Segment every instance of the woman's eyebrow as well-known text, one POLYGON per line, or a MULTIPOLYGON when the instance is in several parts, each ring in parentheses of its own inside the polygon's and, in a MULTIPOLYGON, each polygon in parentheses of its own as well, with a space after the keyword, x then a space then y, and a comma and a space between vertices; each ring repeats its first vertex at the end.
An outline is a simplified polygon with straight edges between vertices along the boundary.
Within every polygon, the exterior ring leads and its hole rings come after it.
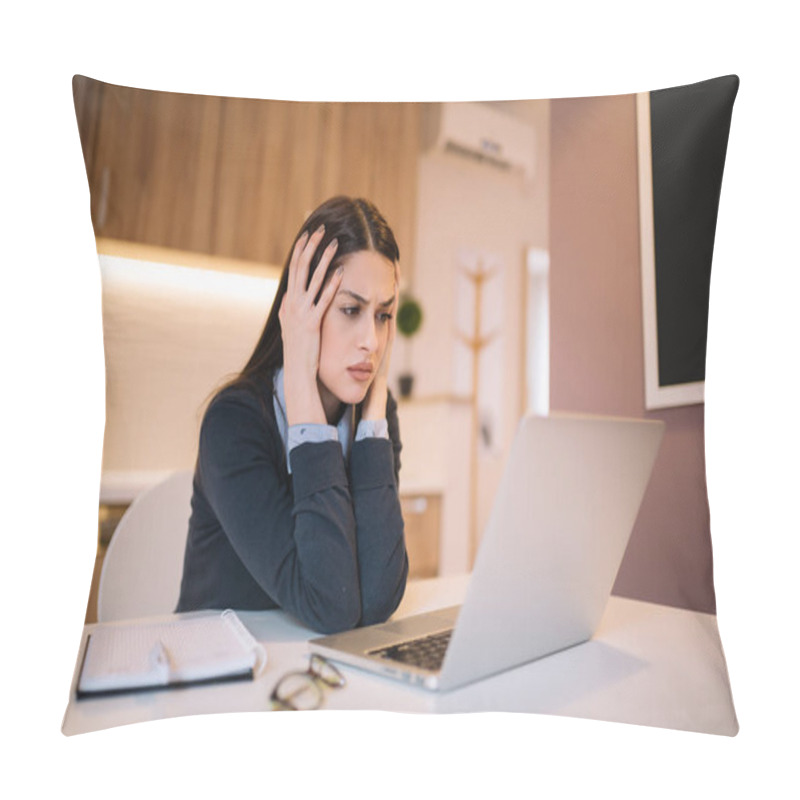
POLYGON ((344 294, 350 296, 358 302, 365 305, 369 302, 364 298, 355 292, 345 289, 340 289, 337 294, 344 294))
MULTIPOLYGON (((365 298, 351 290, 341 288, 337 294, 346 294, 361 304, 368 305, 369 301, 365 298)), ((383 308, 387 308, 394 303, 394 297, 391 297, 389 300, 378 303, 379 307, 383 308)))

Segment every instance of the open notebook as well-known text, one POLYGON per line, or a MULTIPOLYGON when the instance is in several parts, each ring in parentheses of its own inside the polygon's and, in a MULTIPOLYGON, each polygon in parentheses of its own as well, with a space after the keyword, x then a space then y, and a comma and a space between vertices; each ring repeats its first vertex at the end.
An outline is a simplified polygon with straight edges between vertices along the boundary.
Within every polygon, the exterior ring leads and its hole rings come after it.
POLYGON ((101 624, 91 631, 87 641, 76 692, 78 699, 119 693, 252 678, 259 673, 266 660, 266 653, 231 609, 220 613, 155 622, 130 621, 101 624))

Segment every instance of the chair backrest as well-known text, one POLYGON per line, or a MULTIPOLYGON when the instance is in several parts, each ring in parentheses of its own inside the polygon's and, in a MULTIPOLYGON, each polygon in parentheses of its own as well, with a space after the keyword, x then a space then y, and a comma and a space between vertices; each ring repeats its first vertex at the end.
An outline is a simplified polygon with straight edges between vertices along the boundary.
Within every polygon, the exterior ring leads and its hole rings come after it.
POLYGON ((104 560, 99 583, 97 616, 99 622, 169 613, 174 610, 178 600, 188 526, 192 488, 192 471, 180 471, 138 496, 124 514, 112 536, 104 560))

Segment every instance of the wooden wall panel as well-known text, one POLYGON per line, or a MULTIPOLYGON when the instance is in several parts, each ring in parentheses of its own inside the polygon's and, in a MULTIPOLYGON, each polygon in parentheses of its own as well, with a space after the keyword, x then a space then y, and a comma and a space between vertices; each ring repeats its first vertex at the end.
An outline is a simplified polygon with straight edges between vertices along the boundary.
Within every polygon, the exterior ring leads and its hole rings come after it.
POLYGON ((235 99, 224 99, 223 118, 219 157, 219 183, 215 224, 215 252, 221 255, 282 265, 294 235, 307 215, 318 203, 318 174, 321 157, 321 109, 320 105, 235 99))
POLYGON ((72 80, 73 97, 80 139, 84 154, 87 178, 91 184, 96 143, 105 84, 77 75, 72 80))
POLYGON ((96 235, 172 248, 210 252, 212 210, 218 141, 220 99, 131 89, 106 84, 103 88, 95 140, 91 144, 91 156, 87 161, 92 199, 92 215, 96 235))
POLYGON ((367 197, 376 203, 396 232, 406 276, 410 277, 414 240, 417 179, 422 107, 411 103, 301 103, 187 95, 131 89, 75 77, 73 92, 92 197, 92 218, 97 236, 277 265, 282 265, 293 237, 309 212, 326 198, 338 194, 367 197))
POLYGON ((364 196, 376 203, 394 230, 400 247, 404 268, 409 274, 414 250, 416 209, 417 169, 420 147, 422 106, 412 103, 353 103, 336 105, 331 115, 330 129, 326 132, 324 182, 321 193, 322 198, 338 193, 364 196))

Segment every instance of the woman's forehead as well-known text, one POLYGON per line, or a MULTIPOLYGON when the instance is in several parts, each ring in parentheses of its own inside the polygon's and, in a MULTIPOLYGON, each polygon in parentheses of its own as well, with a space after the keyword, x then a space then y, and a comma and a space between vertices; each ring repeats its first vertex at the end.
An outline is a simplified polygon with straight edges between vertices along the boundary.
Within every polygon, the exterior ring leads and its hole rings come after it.
POLYGON ((352 290, 365 297, 369 298, 376 293, 382 295, 379 299, 384 300, 383 294, 391 295, 394 290, 396 275, 396 268, 394 263, 376 251, 359 251, 348 255, 342 262, 343 272, 341 288, 352 290))

